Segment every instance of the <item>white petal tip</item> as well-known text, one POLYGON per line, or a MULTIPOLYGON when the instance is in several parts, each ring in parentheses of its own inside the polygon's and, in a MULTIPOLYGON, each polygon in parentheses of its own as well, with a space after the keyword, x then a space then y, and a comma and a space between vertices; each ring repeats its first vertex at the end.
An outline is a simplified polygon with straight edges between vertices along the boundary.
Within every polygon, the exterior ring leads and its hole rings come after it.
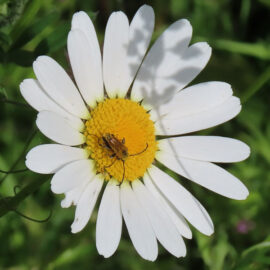
POLYGON ((115 16, 116 15, 122 15, 126 16, 124 12, 120 11, 111 12, 113 13, 111 14, 115 16))
POLYGON ((206 231, 202 233, 208 236, 211 236, 214 232, 214 228, 209 229, 211 228, 208 229, 210 230, 206 230, 206 231))
POLYGON ((58 188, 56 187, 58 186, 54 186, 56 185, 51 184, 51 191, 56 194, 60 194, 63 192, 59 192, 58 188))
POLYGON ((204 53, 209 52, 211 53, 212 49, 208 43, 206 42, 200 42, 196 43, 192 45, 191 44, 191 48, 193 46, 200 50, 204 52, 204 53))
POLYGON ((80 231, 78 230, 74 230, 76 229, 71 228, 71 233, 75 234, 76 233, 80 231))
POLYGON ((243 147, 242 152, 242 159, 239 161, 242 161, 246 159, 250 156, 251 150, 249 146, 247 144, 243 143, 242 144, 243 147))
POLYGON ((208 220, 208 218, 207 219, 208 221, 207 222, 208 226, 206 227, 205 225, 204 229, 201 229, 200 232, 207 236, 211 236, 214 232, 214 226, 212 222, 213 221, 208 220))
POLYGON ((20 88, 21 93, 24 89, 22 89, 25 84, 27 81, 28 80, 30 79, 24 79, 20 84, 19 86, 20 88))
POLYGON ((147 259, 146 257, 146 260, 152 261, 152 262, 156 261, 157 257, 157 256, 153 258, 149 258, 147 259))
POLYGON ((46 56, 47 55, 41 55, 43 56, 38 56, 34 62, 33 61, 33 66, 34 66, 39 62, 50 57, 46 56))
POLYGON ((152 262, 156 261, 156 260, 158 256, 158 250, 156 253, 152 254, 145 254, 139 253, 140 256, 144 259, 152 262))
POLYGON ((183 251, 182 257, 185 257, 187 255, 187 251, 185 247, 184 253, 183 251))
POLYGON ((77 11, 79 12, 75 12, 73 15, 73 18, 79 16, 88 16, 86 12, 82 11, 77 11))
POLYGON ((241 181, 237 179, 238 181, 238 185, 234 187, 234 189, 229 193, 228 193, 227 197, 231 199, 238 200, 244 200, 248 197, 249 193, 248 189, 247 188, 241 181))
POLYGON ((172 254, 177 258, 185 257, 187 253, 186 254, 186 249, 185 252, 181 252, 180 254, 172 254))
POLYGON ((145 4, 141 6, 138 11, 143 9, 145 11, 152 13, 154 16, 154 11, 152 7, 152 6, 145 4))
POLYGON ((100 251, 97 247, 97 249, 99 254, 105 258, 106 258, 106 259, 110 257, 115 253, 113 252, 114 253, 110 252, 108 253, 100 251))
POLYGON ((145 8, 147 8, 145 7, 153 9, 150 5, 144 4, 138 9, 145 8))
POLYGON ((28 153, 26 157, 25 164, 28 169, 36 173, 43 174, 52 174, 53 172, 45 170, 42 170, 42 168, 37 168, 35 162, 33 165, 33 160, 29 157, 28 153))
POLYGON ((247 188, 245 186, 244 188, 240 194, 233 199, 238 200, 243 200, 247 199, 248 195, 249 197, 249 192, 247 188))
POLYGON ((31 161, 28 159, 29 155, 29 152, 26 157, 25 164, 26 166, 29 170, 34 171, 31 165, 31 161))
POLYGON ((142 258, 148 261, 154 262, 155 260, 156 262, 157 256, 153 257, 149 257, 142 254, 139 254, 142 258))
POLYGON ((185 235, 181 235, 185 238, 188 239, 192 239, 192 232, 190 231, 188 232, 186 232, 185 235))
POLYGON ((249 146, 247 144, 246 146, 246 157, 247 159, 250 155, 251 154, 251 150, 249 146))
POLYGON ((74 234, 79 232, 84 228, 80 228, 79 224, 78 223, 74 221, 72 225, 71 226, 71 232, 74 234))
POLYGON ((39 129, 40 119, 40 113, 38 113, 36 119, 36 124, 39 129))
POLYGON ((29 159, 28 161, 26 156, 25 164, 28 169, 32 171, 33 171, 32 167, 31 166, 31 162, 29 162, 29 159))
POLYGON ((202 42, 201 45, 201 47, 205 49, 206 50, 208 50, 212 51, 212 49, 210 45, 206 42, 202 42))
POLYGON ((61 202, 61 207, 64 208, 69 208, 71 206, 64 198, 61 202))
MULTIPOLYGON (((192 28, 192 26, 189 20, 185 19, 181 19, 182 23, 186 25, 187 26, 192 28)), ((206 42, 206 44, 207 44, 207 43, 206 42)))

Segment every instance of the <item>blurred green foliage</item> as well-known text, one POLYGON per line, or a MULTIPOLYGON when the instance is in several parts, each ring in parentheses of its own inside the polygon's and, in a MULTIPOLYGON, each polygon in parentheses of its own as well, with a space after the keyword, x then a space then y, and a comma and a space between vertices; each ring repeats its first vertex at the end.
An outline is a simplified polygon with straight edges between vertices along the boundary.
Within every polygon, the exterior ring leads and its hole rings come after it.
MULTIPOLYGON (((21 196, 21 202, 15 201, 13 207, 31 218, 44 219, 53 211, 52 217, 45 223, 32 222, 11 211, 0 218, 0 269, 158 269, 263 270, 270 269, 270 218, 269 214, 270 204, 269 194, 270 190, 270 97, 269 93, 270 81, 270 34, 269 30, 270 0, 203 0, 131 1, 81 0, 77 1, 57 0, 0 0, 0 166, 1 170, 16 170, 25 168, 24 161, 25 152, 33 146, 47 141, 45 137, 35 130, 36 112, 26 105, 19 92, 19 84, 25 78, 34 76, 31 65, 38 55, 47 54, 53 57, 69 70, 66 55, 66 40, 73 12, 84 10, 94 19, 100 41, 102 43, 106 21, 113 10, 123 10, 131 18, 141 4, 147 3, 153 6, 156 16, 155 38, 172 22, 181 18, 188 18, 193 26, 193 42, 205 40, 213 47, 213 55, 208 65, 195 81, 219 80, 228 82, 232 85, 236 95, 242 97, 243 109, 237 118, 230 122, 206 132, 213 134, 238 138, 249 144, 252 150, 252 155, 247 161, 226 167, 245 183, 251 192, 246 201, 235 201, 224 198, 193 184, 189 184, 190 189, 209 211, 215 224, 215 235, 207 237, 194 230, 192 241, 186 241, 188 252, 185 259, 175 259, 160 247, 160 256, 155 263, 146 262, 137 255, 125 230, 118 250, 112 258, 106 259, 98 255, 95 246, 95 227, 96 211, 84 231, 75 235, 70 233, 70 225, 73 219, 74 208, 63 210, 60 206, 61 196, 52 195, 49 184, 50 177, 36 174, 29 171, 7 175, 0 173, 0 214, 16 191, 26 190, 25 197, 21 196)), ((177 176, 182 184, 188 181, 177 176)))

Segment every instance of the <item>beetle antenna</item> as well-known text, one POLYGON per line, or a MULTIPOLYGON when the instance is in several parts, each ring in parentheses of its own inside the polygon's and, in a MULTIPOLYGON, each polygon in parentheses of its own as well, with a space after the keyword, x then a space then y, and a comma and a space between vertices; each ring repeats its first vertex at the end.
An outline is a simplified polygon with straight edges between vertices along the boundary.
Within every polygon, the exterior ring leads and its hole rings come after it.
POLYGON ((90 135, 96 137, 98 140, 99 147, 100 146, 108 148, 105 144, 100 143, 100 139, 104 138, 102 137, 97 136, 99 135, 93 134, 88 133, 88 135, 90 135))
POLYGON ((125 162, 126 161, 122 160, 123 166, 123 174, 121 183, 123 183, 123 182, 125 175, 125 162))
POLYGON ((148 147, 148 143, 146 143, 146 145, 145 150, 144 148, 141 152, 134 154, 128 155, 131 156, 136 156, 141 154, 146 151, 148 147))
POLYGON ((99 138, 96 134, 92 134, 88 133, 87 135, 89 135, 97 137, 99 140, 100 136, 99 138))

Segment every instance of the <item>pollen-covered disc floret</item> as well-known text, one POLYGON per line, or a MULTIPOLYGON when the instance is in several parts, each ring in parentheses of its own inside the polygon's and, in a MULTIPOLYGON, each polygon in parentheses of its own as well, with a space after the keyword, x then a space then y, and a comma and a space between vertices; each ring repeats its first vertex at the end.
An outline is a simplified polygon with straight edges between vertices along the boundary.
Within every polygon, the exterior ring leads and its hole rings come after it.
POLYGON ((117 98, 115 99, 108 99, 103 102, 99 103, 95 109, 91 111, 91 118, 85 124, 86 147, 91 153, 91 157, 96 163, 96 168, 97 172, 103 173, 106 179, 114 178, 120 182, 124 179, 131 181, 143 176, 154 159, 157 148, 157 143, 155 137, 154 123, 150 119, 150 117, 146 110, 139 104, 130 100, 117 98), (117 144, 110 147, 110 138, 114 138, 117 144), (127 154, 123 155, 122 150, 127 150, 127 154))

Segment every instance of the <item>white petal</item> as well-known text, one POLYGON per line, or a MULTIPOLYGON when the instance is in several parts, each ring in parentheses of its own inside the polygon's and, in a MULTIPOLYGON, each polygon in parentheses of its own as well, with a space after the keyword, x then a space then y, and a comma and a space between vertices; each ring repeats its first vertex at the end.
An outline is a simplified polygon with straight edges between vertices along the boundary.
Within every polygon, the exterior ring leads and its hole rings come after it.
POLYGON ((187 223, 184 218, 171 204, 160 192, 153 183, 151 179, 148 174, 145 174, 143 178, 146 186, 151 193, 155 196, 157 200, 159 200, 162 205, 173 222, 177 229, 180 234, 184 237, 190 239, 192 238, 192 233, 187 223))
POLYGON ((219 194, 225 196, 229 198, 240 200, 246 199, 248 195, 248 191, 244 184, 238 179, 234 176, 222 168, 216 165, 209 162, 193 160, 180 157, 176 157, 170 154, 160 152, 156 157, 156 158, 166 166, 177 173, 219 194))
POLYGON ((177 257, 186 256, 186 249, 185 244, 182 238, 179 234, 175 226, 169 217, 160 203, 148 190, 139 180, 132 181, 132 187, 134 191, 137 198, 146 212, 155 233, 157 238, 164 247, 166 249, 172 254, 177 257))
POLYGON ((89 155, 88 151, 78 148, 61 145, 55 144, 43 144, 45 145, 40 145, 33 148, 29 151, 26 157, 26 166, 31 170, 38 173, 48 174, 53 173, 64 165, 68 163, 76 160, 87 159, 89 155))
POLYGON ((124 97, 128 89, 129 83, 127 59, 127 53, 129 37, 129 24, 128 20, 126 16, 123 12, 113 12, 108 21, 105 32, 104 44, 103 53, 103 75, 106 91, 110 98, 116 97, 117 93, 119 97, 124 97))
POLYGON ((95 53, 96 54, 95 57, 97 61, 100 61, 100 66, 101 64, 101 54, 99 45, 95 29, 93 24, 90 18, 85 12, 81 11, 80 12, 76 12, 73 16, 72 21, 72 28, 70 29, 74 30, 78 29, 83 32, 86 37, 88 41, 88 42, 95 53))
POLYGON ((129 33, 129 44, 127 53, 127 57, 129 73, 129 80, 128 87, 134 79, 137 72, 141 64, 146 52, 150 42, 152 35, 154 27, 155 18, 154 17, 154 13, 153 8, 147 5, 143 5, 143 6, 139 8, 130 24, 129 33))
POLYGON ((119 182, 117 181, 110 180, 107 185, 103 195, 101 203, 99 208, 96 227, 96 243, 98 252, 106 258, 107 258, 114 254, 119 244, 121 236, 122 226, 122 218, 120 206, 120 195, 119 182))
POLYGON ((188 191, 182 186, 174 180, 167 174, 156 167, 154 166, 148 170, 151 178, 160 191, 191 224, 201 232, 207 235, 211 235, 213 232, 213 228, 197 203, 194 198, 189 191, 188 191))
POLYGON ((183 88, 196 77, 205 66, 209 59, 211 54, 211 48, 205 43, 198 43, 194 44, 188 48, 187 47, 191 38, 192 30, 190 23, 186 20, 180 20, 171 25, 159 38, 152 47, 143 62, 133 86, 131 98, 134 100, 139 100, 144 99, 144 103, 154 106, 169 100, 177 91, 183 88))
POLYGON ((86 103, 90 106, 95 106, 96 101, 102 101, 104 97, 103 88, 102 72, 101 63, 100 53, 96 52, 96 47, 92 43, 94 42, 89 43, 87 37, 81 30, 76 29, 71 31, 70 32, 68 38, 68 52, 74 76, 79 89, 86 103))
POLYGON ((81 160, 75 161, 66 165, 55 173, 51 181, 51 189, 54 193, 59 194, 64 193, 77 187, 85 182, 90 181, 96 176, 94 169, 93 161, 89 159, 85 160, 81 160))
POLYGON ((169 26, 156 41, 147 54, 138 73, 133 86, 131 94, 131 99, 139 101, 143 99, 145 103, 150 104, 154 106, 164 101, 165 96, 168 98, 175 91, 181 89, 171 89, 171 85, 175 85, 175 83, 171 76, 167 76, 168 72, 172 74, 178 70, 178 66, 170 66, 170 63, 175 62, 174 58, 179 62, 186 50, 190 41, 192 33, 192 28, 190 24, 187 20, 183 19, 176 22, 169 26), (166 87, 170 89, 159 88, 163 82, 167 83, 166 87))
POLYGON ((199 207, 203 213, 204 216, 207 220, 210 225, 213 229, 214 231, 214 225, 212 220, 209 214, 202 204, 194 197, 193 197, 199 207))
POLYGON ((69 112, 79 117, 84 119, 88 119, 90 115, 88 110, 85 105, 79 93, 74 84, 63 68, 54 60, 47 56, 39 56, 33 64, 33 68, 37 78, 43 88, 46 92, 53 100, 64 108, 69 112))
POLYGON ((61 202, 61 207, 63 208, 67 208, 71 206, 72 205, 77 205, 78 202, 85 189, 89 182, 87 181, 83 183, 82 183, 74 188, 75 189, 70 190, 65 193, 65 197, 61 202))
POLYGON ((129 184, 126 181, 121 185, 120 192, 121 210, 132 242, 136 250, 140 255, 143 258, 147 260, 153 261, 157 258, 158 252, 158 248, 155 234, 143 208, 140 204, 135 195, 129 184))
POLYGON ((174 119, 166 119, 167 115, 164 116, 161 120, 156 123, 157 133, 159 135, 168 135, 183 134, 205 129, 216 126, 229 120, 235 117, 241 110, 241 106, 239 98, 232 96, 227 100, 223 103, 213 108, 190 115, 178 118, 176 113, 173 115, 174 119))
POLYGON ((82 230, 86 225, 90 218, 100 192, 103 184, 103 180, 99 177, 95 177, 88 185, 82 195, 77 205, 75 213, 75 217, 74 221, 71 226, 71 229, 72 233, 76 233, 82 230))
POLYGON ((196 114, 208 110, 217 106, 224 102, 232 96, 232 90, 230 85, 224 82, 213 81, 211 82, 206 82, 197 84, 186 88, 176 94, 170 102, 164 103, 157 106, 152 109, 155 110, 160 119, 166 115, 166 119, 173 119, 196 114))
POLYGON ((85 139, 84 135, 77 130, 73 128, 69 121, 68 121, 59 115, 55 113, 47 111, 42 111, 38 113, 38 114, 36 122, 37 126, 42 133, 49 138, 54 141, 58 143, 74 146, 75 145, 79 145, 84 143, 85 139))
POLYGON ((84 125, 80 118, 77 117, 71 114, 65 110, 60 106, 53 101, 44 91, 38 81, 33 79, 25 79, 20 85, 20 89, 21 93, 24 98, 32 107, 38 111, 44 111, 42 110, 50 111, 54 112, 62 116, 69 121, 72 126, 78 130, 82 130, 84 126, 84 125))
POLYGON ((238 140, 230 138, 215 136, 182 136, 179 137, 161 140, 159 142, 159 149, 171 155, 192 159, 204 161, 217 162, 238 162, 243 160, 247 158, 250 154, 250 148, 244 143, 238 140))

